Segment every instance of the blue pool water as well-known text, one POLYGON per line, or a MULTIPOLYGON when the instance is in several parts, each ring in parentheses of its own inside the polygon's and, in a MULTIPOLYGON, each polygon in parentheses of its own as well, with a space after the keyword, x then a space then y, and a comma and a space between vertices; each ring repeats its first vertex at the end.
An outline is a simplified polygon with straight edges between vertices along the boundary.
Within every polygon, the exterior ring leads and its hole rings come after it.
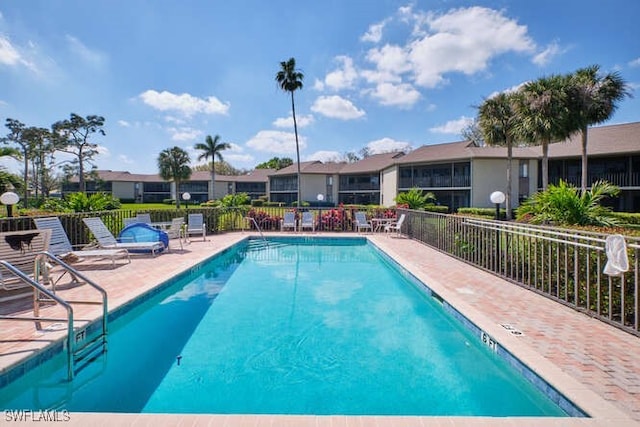
POLYGON ((74 411, 189 413, 432 415, 521 416, 567 416, 561 409, 511 368, 432 298, 398 270, 371 245, 360 239, 315 239, 311 242, 289 239, 260 250, 249 250, 245 241, 181 278, 110 323, 109 352, 81 371, 72 383, 65 382, 64 356, 57 357, 0 390, 1 408, 36 409, 53 408, 74 411))

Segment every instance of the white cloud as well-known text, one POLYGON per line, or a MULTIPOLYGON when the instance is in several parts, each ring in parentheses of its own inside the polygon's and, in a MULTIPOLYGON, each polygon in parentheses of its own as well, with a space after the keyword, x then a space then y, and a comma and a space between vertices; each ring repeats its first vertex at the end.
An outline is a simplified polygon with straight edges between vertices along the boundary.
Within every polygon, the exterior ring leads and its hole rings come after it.
POLYGON ((146 104, 157 110, 164 111, 175 111, 181 113, 186 116, 190 116, 196 113, 209 114, 220 114, 227 115, 229 108, 229 103, 223 103, 214 96, 207 97, 206 99, 198 98, 186 93, 177 95, 167 91, 158 92, 154 90, 148 90, 139 95, 139 98, 146 104))
POLYGON ((17 66, 21 65, 26 67, 30 69, 35 72, 38 71, 36 66, 30 61, 26 60, 19 50, 13 45, 9 39, 3 36, 0 36, 0 65, 17 66))
POLYGON ((386 137, 381 139, 369 142, 366 146, 368 149, 370 154, 379 154, 400 151, 406 151, 411 149, 411 144, 407 142, 401 141, 397 141, 391 138, 386 137))
POLYGON ((375 72, 371 72, 365 73, 365 77, 370 81, 378 83, 392 81, 399 81, 399 76, 404 73, 408 72, 412 70, 412 65, 410 61, 410 51, 405 48, 400 46, 388 44, 380 48, 374 48, 369 50, 366 57, 368 61, 375 65, 375 72))
POLYGON ((76 55, 81 58, 84 62, 88 63, 94 66, 101 66, 105 63, 107 59, 106 55, 96 50, 93 50, 89 48, 78 39, 75 37, 68 35, 67 34, 66 39, 69 45, 69 49, 76 55))
POLYGON ((370 25, 366 33, 362 35, 360 39, 361 41, 377 43, 382 39, 382 33, 387 21, 386 20, 379 23, 373 24, 370 25))
POLYGON ((11 66, 19 64, 21 60, 21 56, 8 39, 4 37, 0 37, 0 63, 11 66))
POLYGON ((531 59, 533 63, 539 66, 543 66, 549 63, 553 59, 557 56, 565 52, 566 50, 561 48, 557 42, 553 42, 547 46, 544 50, 537 54, 531 59))
POLYGON ((421 95, 414 87, 407 83, 398 84, 390 83, 379 83, 371 93, 373 97, 379 100, 382 105, 406 107, 411 107, 420 99, 421 95))
POLYGON ((434 133, 451 134, 455 134, 459 135, 463 129, 469 125, 473 122, 473 118, 463 116, 458 119, 449 121, 443 125, 435 127, 430 128, 429 130, 434 133))
POLYGON ((358 109, 352 102, 339 96, 333 95, 335 96, 322 96, 317 99, 311 107, 312 111, 330 118, 335 118, 343 120, 347 120, 356 119, 362 117, 366 114, 363 110, 358 109))
POLYGON ((410 51, 409 55, 416 84, 429 88, 435 87, 446 81, 444 74, 451 72, 459 72, 469 75, 486 70, 492 57, 509 52, 530 53, 535 49, 535 43, 527 34, 527 27, 519 24, 515 21, 504 16, 503 12, 481 7, 472 7, 451 10, 443 15, 430 14, 426 22, 431 33, 414 41, 408 47, 410 51))
POLYGON ((345 56, 339 56, 334 59, 340 64, 338 68, 327 75, 324 80, 324 85, 335 91, 352 88, 358 76, 358 74, 353 64, 352 58, 345 56))
POLYGON ((640 67, 640 57, 637 58, 629 62, 628 65, 631 67, 640 67))
MULTIPOLYGON (((245 144, 248 147, 258 151, 284 155, 296 154, 295 134, 291 132, 265 130, 260 131, 245 144)), ((300 151, 306 148, 306 140, 303 136, 299 135, 298 134, 300 151)))
POLYGON ((117 123, 122 127, 131 127, 131 123, 127 121, 123 120, 118 120, 117 123))
MULTIPOLYGON (((292 116, 288 116, 290 117, 278 118, 273 122, 273 126, 280 128, 289 128, 293 129, 294 125, 292 116)), ((313 123, 314 119, 313 115, 304 115, 300 116, 296 115, 296 121, 298 128, 303 128, 313 123)))
POLYGON ((306 161, 320 161, 324 163, 329 162, 340 162, 343 156, 339 152, 335 151, 317 151, 306 157, 306 161))
POLYGON ((125 155, 119 155, 118 157, 118 161, 125 164, 134 164, 135 162, 127 156, 125 155))
POLYGON ((171 127, 166 129, 171 135, 171 139, 175 141, 189 141, 194 140, 203 135, 202 131, 188 127, 181 127, 179 128, 171 127))

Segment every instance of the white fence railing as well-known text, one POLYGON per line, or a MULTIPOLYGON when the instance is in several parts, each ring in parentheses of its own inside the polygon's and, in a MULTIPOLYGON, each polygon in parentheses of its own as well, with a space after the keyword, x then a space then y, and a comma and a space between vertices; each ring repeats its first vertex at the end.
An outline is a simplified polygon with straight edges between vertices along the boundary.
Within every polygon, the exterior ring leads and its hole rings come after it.
POLYGON ((610 276, 602 273, 608 259, 605 246, 606 234, 528 225, 510 222, 495 221, 459 216, 408 210, 403 232, 410 237, 476 266, 494 273, 506 279, 636 335, 640 335, 640 280, 639 275, 640 239, 625 236, 628 271, 618 276, 610 276))

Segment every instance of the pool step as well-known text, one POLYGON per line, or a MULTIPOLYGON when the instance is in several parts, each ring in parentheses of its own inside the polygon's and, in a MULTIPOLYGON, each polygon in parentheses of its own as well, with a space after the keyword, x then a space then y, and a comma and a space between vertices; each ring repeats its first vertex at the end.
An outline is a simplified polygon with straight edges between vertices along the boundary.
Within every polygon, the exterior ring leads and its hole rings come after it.
MULTIPOLYGON (((107 344, 106 334, 98 334, 98 335, 89 340, 88 340, 76 348, 73 354, 74 364, 74 369, 76 374, 99 356, 106 352, 107 344)), ((78 342, 78 335, 76 335, 76 339, 78 342)))

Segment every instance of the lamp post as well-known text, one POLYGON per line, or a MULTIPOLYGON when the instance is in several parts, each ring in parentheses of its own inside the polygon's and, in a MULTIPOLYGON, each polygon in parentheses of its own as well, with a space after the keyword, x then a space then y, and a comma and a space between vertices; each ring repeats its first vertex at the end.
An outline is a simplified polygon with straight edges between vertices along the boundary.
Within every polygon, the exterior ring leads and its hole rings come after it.
POLYGON ((182 194, 182 198, 185 202, 186 208, 188 211, 188 203, 191 198, 191 196, 189 192, 185 192, 182 194))
POLYGON ((7 209, 7 216, 12 218, 13 214, 13 206, 19 202, 20 198, 17 194, 11 191, 7 191, 0 195, 0 203, 6 205, 7 209))
MULTIPOLYGON (((500 204, 505 202, 506 197, 504 193, 500 191, 494 191, 490 196, 490 201, 495 204, 496 210, 495 219, 498 220, 500 219, 500 204)), ((495 266, 494 271, 499 273, 500 267, 501 239, 500 236, 500 229, 496 224, 495 241, 496 239, 495 248, 495 266)))
POLYGON ((506 198, 505 194, 503 192, 499 191, 494 191, 490 196, 490 201, 495 204, 496 210, 495 220, 499 220, 500 218, 500 204, 504 203, 506 198))

